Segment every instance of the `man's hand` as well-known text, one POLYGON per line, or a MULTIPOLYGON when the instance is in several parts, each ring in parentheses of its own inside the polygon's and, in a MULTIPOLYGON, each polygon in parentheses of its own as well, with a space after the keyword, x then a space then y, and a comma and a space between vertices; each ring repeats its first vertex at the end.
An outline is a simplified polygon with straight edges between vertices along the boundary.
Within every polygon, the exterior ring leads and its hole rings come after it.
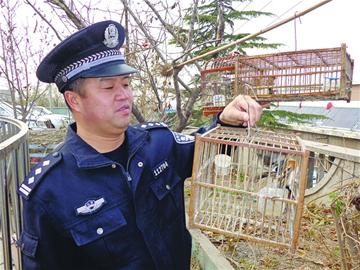
POLYGON ((247 126, 249 122, 250 126, 254 126, 256 122, 260 119, 262 111, 262 107, 253 99, 249 96, 239 95, 226 106, 222 112, 219 117, 220 121, 226 124, 237 126, 244 125, 242 126, 247 126))

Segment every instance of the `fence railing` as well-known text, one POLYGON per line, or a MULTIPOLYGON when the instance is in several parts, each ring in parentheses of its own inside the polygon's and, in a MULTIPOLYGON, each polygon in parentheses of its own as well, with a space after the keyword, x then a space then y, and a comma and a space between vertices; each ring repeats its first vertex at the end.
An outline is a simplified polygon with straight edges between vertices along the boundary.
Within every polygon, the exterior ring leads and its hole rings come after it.
POLYGON ((19 238, 22 226, 21 207, 20 199, 17 193, 17 188, 29 170, 28 145, 28 128, 26 124, 18 120, 5 117, 0 117, 0 198, 1 220, 1 236, 2 252, 0 257, 1 269, 9 270, 13 269, 20 270, 22 269, 20 250, 15 245, 16 240, 19 238))
POLYGON ((308 184, 305 196, 305 200, 306 204, 313 202, 320 204, 330 205, 331 201, 329 194, 334 191, 338 191, 344 186, 360 178, 360 149, 356 149, 343 147, 310 141, 303 140, 306 149, 310 151, 310 155, 308 173, 308 184))

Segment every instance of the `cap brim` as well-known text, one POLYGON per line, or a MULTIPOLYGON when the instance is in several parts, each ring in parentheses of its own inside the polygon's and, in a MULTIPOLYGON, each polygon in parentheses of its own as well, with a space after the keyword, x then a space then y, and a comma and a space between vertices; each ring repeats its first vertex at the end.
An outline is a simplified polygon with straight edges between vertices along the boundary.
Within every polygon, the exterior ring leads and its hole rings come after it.
POLYGON ((85 71, 81 72, 77 77, 90 78, 103 77, 122 76, 131 74, 139 72, 138 71, 138 70, 124 63, 115 62, 113 63, 107 63, 103 65, 100 65, 85 71))

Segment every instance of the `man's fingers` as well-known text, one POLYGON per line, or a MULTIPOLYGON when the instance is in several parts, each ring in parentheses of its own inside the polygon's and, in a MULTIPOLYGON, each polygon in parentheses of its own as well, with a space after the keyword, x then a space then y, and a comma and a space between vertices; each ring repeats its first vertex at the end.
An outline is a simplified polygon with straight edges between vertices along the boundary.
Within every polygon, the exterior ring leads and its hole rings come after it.
POLYGON ((256 122, 260 119, 262 109, 260 105, 253 99, 249 96, 238 96, 237 99, 237 103, 241 111, 245 112, 245 114, 238 114, 238 121, 249 122, 251 126, 254 126, 256 122))
POLYGON ((259 120, 261 116, 262 108, 255 100, 248 96, 245 96, 245 99, 248 105, 248 111, 247 111, 249 115, 249 121, 251 126, 255 125, 255 123, 259 120))
POLYGON ((220 120, 226 124, 237 125, 242 125, 247 126, 248 122, 252 127, 258 121, 261 115, 262 108, 255 100, 248 96, 238 95, 232 102, 226 106, 224 110, 220 115, 220 120))

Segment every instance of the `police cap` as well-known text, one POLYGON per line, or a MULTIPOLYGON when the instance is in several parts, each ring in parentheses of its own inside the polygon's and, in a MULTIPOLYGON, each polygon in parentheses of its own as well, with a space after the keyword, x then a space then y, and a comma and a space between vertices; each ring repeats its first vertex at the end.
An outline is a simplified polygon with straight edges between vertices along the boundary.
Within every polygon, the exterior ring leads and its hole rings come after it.
POLYGON ((137 72, 137 70, 125 63, 124 55, 120 52, 120 48, 124 42, 125 36, 124 28, 117 22, 108 20, 96 23, 85 28, 73 34, 67 38, 58 45, 43 59, 38 68, 36 74, 40 81, 56 84, 60 92, 64 92, 68 88, 69 84, 79 78, 102 77, 125 75, 137 72))

